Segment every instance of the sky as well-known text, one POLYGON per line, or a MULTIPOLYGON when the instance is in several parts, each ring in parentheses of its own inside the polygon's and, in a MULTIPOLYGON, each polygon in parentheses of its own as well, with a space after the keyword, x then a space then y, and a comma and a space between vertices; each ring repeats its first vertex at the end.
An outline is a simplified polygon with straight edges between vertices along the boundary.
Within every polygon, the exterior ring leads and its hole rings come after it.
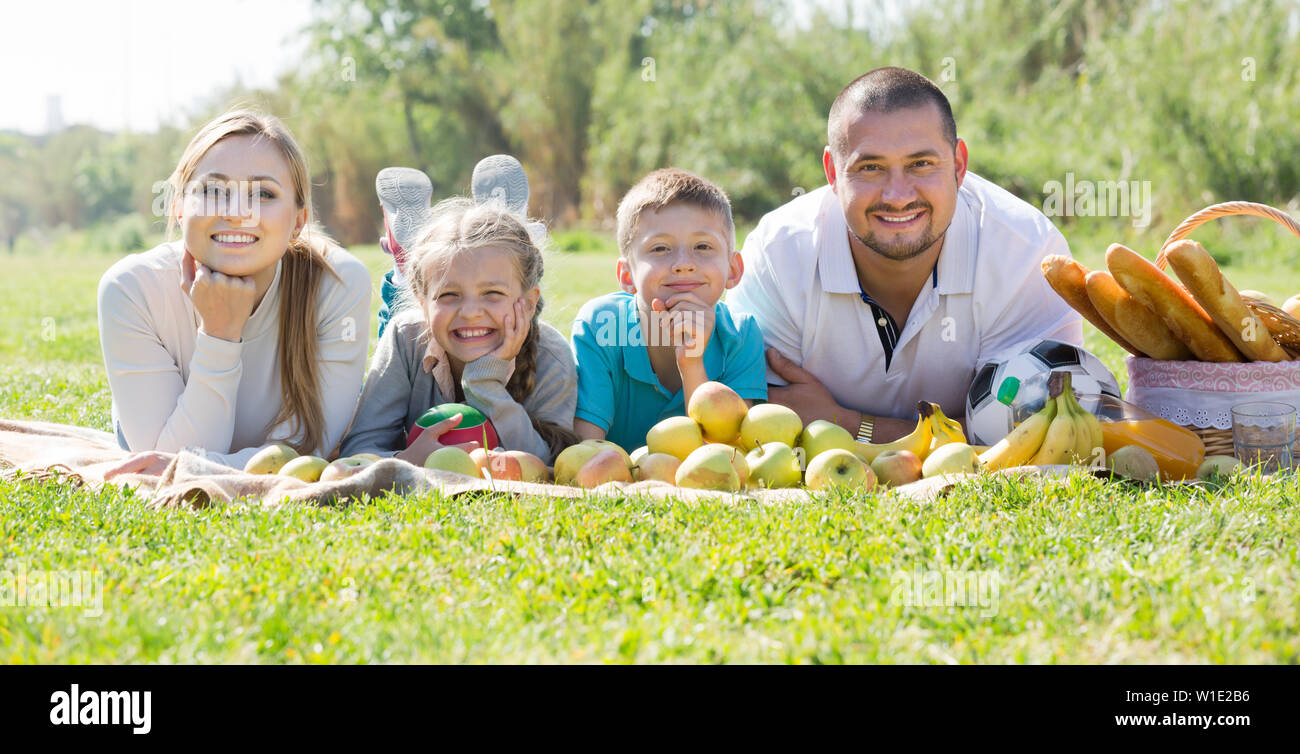
POLYGON ((296 33, 312 19, 311 0, 224 0, 218 3, 189 0, 0 0, 0 118, 0 130, 17 130, 33 134, 46 132, 48 96, 59 95, 64 124, 90 124, 106 130, 152 131, 163 123, 188 125, 186 115, 202 98, 237 81, 252 86, 268 86, 300 57, 303 47, 296 33))
MULTIPOLYGON (((269 86, 301 57, 306 45, 298 31, 313 19, 312 0, 0 0, 0 130, 17 130, 33 135, 47 132, 49 97, 58 96, 63 125, 89 124, 107 131, 152 131, 164 123, 188 128, 191 113, 210 95, 238 82, 251 87, 269 86)), ((795 24, 807 19, 816 4, 839 12, 846 5, 895 9, 900 0, 793 0, 795 24)))

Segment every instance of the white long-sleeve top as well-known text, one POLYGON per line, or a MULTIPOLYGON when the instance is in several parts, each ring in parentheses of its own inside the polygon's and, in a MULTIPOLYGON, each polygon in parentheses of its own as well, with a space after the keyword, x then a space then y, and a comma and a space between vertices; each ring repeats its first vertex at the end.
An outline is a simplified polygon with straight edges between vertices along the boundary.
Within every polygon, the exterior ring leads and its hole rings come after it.
MULTIPOLYGON (((245 325, 241 342, 229 342, 199 332, 200 319, 189 296, 181 289, 183 245, 179 240, 120 260, 102 276, 98 290, 98 314, 101 344, 112 396, 112 415, 130 449, 175 452, 187 447, 203 447, 209 458, 240 469, 262 447, 292 438, 287 422, 267 429, 282 405, 279 354, 280 264, 269 289, 245 325)), ((316 312, 321 409, 325 420, 324 438, 314 454, 325 457, 337 446, 351 422, 362 385, 368 348, 371 279, 366 266, 346 251, 333 245, 325 257, 339 278, 325 272, 320 278, 316 312)))

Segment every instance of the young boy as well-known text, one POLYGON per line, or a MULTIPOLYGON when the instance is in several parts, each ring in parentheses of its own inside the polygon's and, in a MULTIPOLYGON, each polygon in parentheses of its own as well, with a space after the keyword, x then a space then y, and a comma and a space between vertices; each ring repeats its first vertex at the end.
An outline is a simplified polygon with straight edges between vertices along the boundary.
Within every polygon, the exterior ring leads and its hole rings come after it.
POLYGON ((713 380, 726 384, 748 402, 767 399, 763 337, 754 317, 732 313, 720 299, 724 291, 740 282, 744 265, 734 243, 734 227, 728 196, 716 185, 684 170, 664 169, 650 173, 627 192, 617 210, 617 231, 620 254, 615 271, 622 291, 587 301, 577 316, 571 333, 578 374, 578 395, 574 429, 583 438, 608 439, 629 450, 645 444, 647 430, 664 418, 683 414, 693 392, 702 383, 713 380))

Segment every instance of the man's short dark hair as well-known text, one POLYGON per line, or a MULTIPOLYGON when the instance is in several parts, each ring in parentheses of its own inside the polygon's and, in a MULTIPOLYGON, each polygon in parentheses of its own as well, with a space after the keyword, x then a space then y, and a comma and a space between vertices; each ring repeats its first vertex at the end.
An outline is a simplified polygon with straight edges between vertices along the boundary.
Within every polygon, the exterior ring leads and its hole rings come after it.
POLYGON ((902 67, 881 67, 863 74, 843 89, 832 104, 828 119, 828 141, 834 157, 839 160, 847 156, 847 128, 844 123, 846 117, 868 112, 887 113, 902 109, 916 108, 932 103, 939 109, 945 139, 955 148, 957 140, 955 119, 948 99, 935 83, 923 75, 902 67))

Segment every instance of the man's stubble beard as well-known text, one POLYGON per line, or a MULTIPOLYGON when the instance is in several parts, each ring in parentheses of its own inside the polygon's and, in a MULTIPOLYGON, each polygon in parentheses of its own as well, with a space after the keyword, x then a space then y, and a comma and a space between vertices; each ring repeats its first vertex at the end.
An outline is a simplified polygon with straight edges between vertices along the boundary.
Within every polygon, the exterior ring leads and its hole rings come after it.
POLYGON ((935 243, 943 238, 947 228, 938 232, 933 232, 933 213, 926 233, 919 241, 907 244, 899 248, 897 244, 893 245, 885 245, 872 235, 865 238, 859 234, 850 226, 849 231, 862 245, 881 256, 894 261, 906 261, 923 253, 935 243))

